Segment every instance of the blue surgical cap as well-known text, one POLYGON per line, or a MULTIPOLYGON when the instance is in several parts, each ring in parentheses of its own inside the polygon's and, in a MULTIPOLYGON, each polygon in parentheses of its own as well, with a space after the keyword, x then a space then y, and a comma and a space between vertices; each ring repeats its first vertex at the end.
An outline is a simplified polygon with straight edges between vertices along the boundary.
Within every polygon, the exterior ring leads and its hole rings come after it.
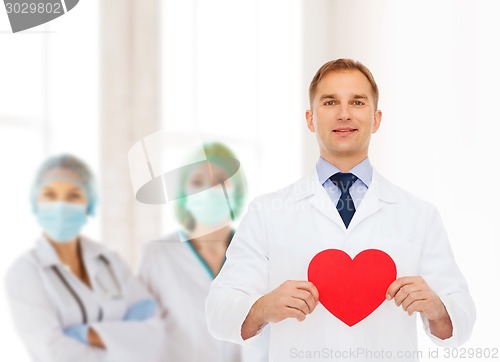
POLYGON ((37 202, 41 189, 47 184, 53 181, 57 181, 62 180, 70 182, 81 188, 86 195, 87 203, 87 214, 91 215, 95 215, 95 211, 97 200, 97 189, 94 176, 88 166, 82 161, 73 155, 67 154, 52 156, 42 163, 36 174, 31 190, 31 200, 33 212, 36 212, 37 202))

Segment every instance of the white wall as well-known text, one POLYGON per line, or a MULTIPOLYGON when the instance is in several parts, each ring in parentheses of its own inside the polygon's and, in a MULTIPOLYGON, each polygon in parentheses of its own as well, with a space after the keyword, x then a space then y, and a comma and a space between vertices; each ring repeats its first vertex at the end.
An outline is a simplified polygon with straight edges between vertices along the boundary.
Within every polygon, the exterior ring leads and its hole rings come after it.
MULTIPOLYGON (((203 142, 218 141, 225 144, 234 151, 241 163, 241 167, 247 179, 249 200, 260 194, 273 191, 299 178, 302 174, 300 141, 303 128, 301 98, 301 4, 299 0, 250 1, 218 0, 207 2, 195 0, 165 0, 162 4, 162 66, 162 119, 163 129, 177 140, 177 144, 172 142, 167 146, 181 148, 185 139, 197 134, 203 142)), ((179 227, 170 212, 172 207, 166 206, 163 220, 165 233, 179 227)))

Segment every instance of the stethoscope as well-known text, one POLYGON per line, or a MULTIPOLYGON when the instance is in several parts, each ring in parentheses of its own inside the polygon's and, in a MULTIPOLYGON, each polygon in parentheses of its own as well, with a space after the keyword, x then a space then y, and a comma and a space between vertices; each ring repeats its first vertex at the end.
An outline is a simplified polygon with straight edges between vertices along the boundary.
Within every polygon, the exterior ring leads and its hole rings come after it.
MULTIPOLYGON (((70 284, 55 264, 52 269, 69 292, 77 303, 81 312, 83 324, 88 324, 88 315, 84 304, 82 300, 78 294, 75 290, 70 284)), ((121 289, 119 281, 114 271, 108 258, 103 255, 99 255, 99 259, 105 264, 118 292, 119 293, 113 293, 109 292, 102 282, 98 279, 96 279, 101 289, 105 291, 108 296, 117 299, 121 297, 121 289)), ((103 317, 103 311, 101 306, 99 308, 98 322, 102 321, 103 317)))

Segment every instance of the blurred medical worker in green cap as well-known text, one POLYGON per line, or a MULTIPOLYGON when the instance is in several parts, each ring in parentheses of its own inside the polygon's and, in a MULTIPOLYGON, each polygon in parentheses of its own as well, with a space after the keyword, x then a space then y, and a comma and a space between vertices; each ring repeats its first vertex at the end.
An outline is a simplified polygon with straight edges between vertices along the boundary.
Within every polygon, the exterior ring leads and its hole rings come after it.
POLYGON ((245 203, 246 189, 244 176, 234 153, 226 146, 220 143, 207 143, 192 159, 206 158, 206 162, 197 162, 186 166, 180 174, 177 199, 174 203, 176 217, 181 227, 179 231, 165 237, 146 243, 143 249, 139 271, 139 275, 159 302, 165 323, 166 337, 164 345, 164 359, 179 362, 214 362, 267 361, 267 346, 244 347, 214 339, 208 332, 205 314, 205 300, 212 282, 224 264, 226 251, 234 234, 233 223, 241 213, 245 203))

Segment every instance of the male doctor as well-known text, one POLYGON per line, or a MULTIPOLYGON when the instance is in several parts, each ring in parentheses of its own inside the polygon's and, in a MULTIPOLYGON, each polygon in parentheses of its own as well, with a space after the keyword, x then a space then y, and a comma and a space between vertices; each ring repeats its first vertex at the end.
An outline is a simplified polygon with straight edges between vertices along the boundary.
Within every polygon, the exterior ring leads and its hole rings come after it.
POLYGON ((306 111, 307 128, 316 135, 321 155, 314 170, 301 180, 276 192, 255 198, 228 248, 226 264, 213 283, 206 304, 209 329, 216 338, 243 344, 250 343, 261 336, 263 330, 270 327, 270 361, 318 361, 331 360, 354 361, 417 361, 424 355, 417 347, 416 314, 421 316, 426 334, 439 346, 456 347, 469 339, 475 319, 475 308, 465 280, 455 261, 441 218, 433 206, 390 183, 374 170, 368 158, 370 138, 380 126, 382 114, 378 107, 378 88, 370 71, 363 65, 350 59, 338 59, 324 64, 316 73, 309 87, 310 109, 306 111), (308 264, 317 253, 328 249, 342 250, 352 258, 366 249, 382 250, 393 260, 397 270, 397 277, 388 287, 385 300, 370 315, 350 327, 319 303, 319 291, 308 279, 308 264))

